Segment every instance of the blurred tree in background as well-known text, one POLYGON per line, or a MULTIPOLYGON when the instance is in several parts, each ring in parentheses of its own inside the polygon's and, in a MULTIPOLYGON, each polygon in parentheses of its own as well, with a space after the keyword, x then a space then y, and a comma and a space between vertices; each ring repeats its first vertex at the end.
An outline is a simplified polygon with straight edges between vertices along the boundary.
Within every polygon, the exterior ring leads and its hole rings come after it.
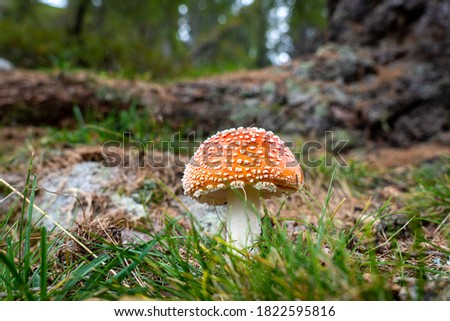
POLYGON ((23 68, 37 68, 90 69, 99 72, 112 72, 127 77, 139 76, 155 79, 168 79, 181 76, 195 76, 245 68, 252 68, 285 63, 298 55, 314 51, 321 41, 326 22, 326 0, 164 0, 127 0, 0 0, 0 56, 23 68))

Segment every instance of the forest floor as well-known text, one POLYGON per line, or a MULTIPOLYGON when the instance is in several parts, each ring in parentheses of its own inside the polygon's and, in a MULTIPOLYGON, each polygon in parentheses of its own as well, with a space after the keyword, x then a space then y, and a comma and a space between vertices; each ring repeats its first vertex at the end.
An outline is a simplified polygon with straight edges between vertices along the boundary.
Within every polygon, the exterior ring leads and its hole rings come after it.
MULTIPOLYGON (((103 123, 97 126, 83 124, 71 129, 44 127, 9 127, 1 129, 0 192, 3 200, 0 204, 0 296, 7 299, 113 299, 132 298, 286 300, 299 299, 418 300, 450 300, 450 251, 449 247, 450 183, 450 147, 427 143, 408 148, 350 149, 343 155, 346 165, 326 164, 323 151, 314 155, 320 162, 314 167, 303 166, 306 186, 296 194, 282 199, 267 200, 264 204, 262 238, 254 254, 236 255, 219 238, 223 209, 198 205, 184 196, 181 185, 182 163, 189 159, 188 153, 177 155, 171 150, 118 150, 126 163, 107 172, 99 163, 104 159, 101 145, 116 134, 103 123), (168 161, 163 165, 151 166, 142 162, 143 155, 168 161), (23 202, 18 194, 27 195, 34 208, 23 202)), ((294 151, 300 156, 302 137, 290 137, 294 151)), ((160 142, 171 136, 170 129, 160 129, 164 135, 150 138, 160 142)), ((141 128, 131 120, 126 119, 130 128, 141 128)))
POLYGON ((377 1, 377 7, 338 0, 329 24, 330 39, 311 56, 303 57, 289 65, 158 85, 136 79, 111 79, 90 72, 15 70, 1 72, 0 123, 10 127, 0 127, 0 300, 124 300, 128 299, 201 300, 450 300, 450 129, 448 47, 447 4, 443 1, 377 1), (184 196, 181 181, 184 165, 202 139, 218 130, 242 125, 256 125, 272 131, 291 144, 305 171, 305 186, 295 195, 263 201, 261 238, 252 251, 237 251, 223 240, 224 207, 203 206, 184 196), (318 133, 333 132, 337 140, 349 140, 341 159, 323 149, 308 155, 303 148, 310 138, 325 143, 318 133), (111 155, 121 160, 119 166, 110 163, 111 155), (195 133, 197 141, 187 140, 195 133))

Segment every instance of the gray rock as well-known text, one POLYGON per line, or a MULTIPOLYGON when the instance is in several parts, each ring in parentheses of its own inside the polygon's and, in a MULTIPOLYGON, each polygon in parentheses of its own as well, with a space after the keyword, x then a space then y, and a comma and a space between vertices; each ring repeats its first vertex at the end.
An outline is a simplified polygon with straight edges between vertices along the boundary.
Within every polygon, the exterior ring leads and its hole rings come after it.
MULTIPOLYGON (((116 189, 112 187, 117 181, 118 177, 123 177, 123 168, 115 167, 102 167, 98 162, 82 162, 73 165, 67 168, 60 169, 42 178, 37 185, 44 187, 46 191, 41 190, 35 202, 47 212, 50 218, 65 228, 69 228, 73 226, 75 220, 82 218, 84 208, 85 214, 97 216, 121 212, 132 220, 137 219, 146 215, 143 205, 138 203, 130 197, 121 193, 116 189), (100 204, 95 204, 96 197, 98 199, 100 204), (89 214, 85 212, 89 210, 89 214)), ((55 227, 55 223, 47 218, 42 218, 40 212, 34 211, 34 221, 51 229, 55 227)))
POLYGON ((311 88, 304 88, 299 84, 295 82, 288 80, 287 83, 287 91, 288 89, 287 97, 287 101, 288 105, 293 106, 301 104, 306 102, 312 98, 310 90, 309 89, 311 88))
POLYGON ((304 79, 309 79, 313 69, 314 69, 315 65, 313 61, 308 61, 304 62, 301 62, 298 66, 294 72, 294 75, 299 78, 304 79))
POLYGON ((350 97, 346 94, 341 89, 336 86, 328 86, 326 87, 326 91, 330 96, 330 101, 336 103, 340 105, 345 106, 350 104, 350 97))
POLYGON ((270 81, 268 81, 263 85, 262 90, 263 96, 265 101, 269 103, 274 103, 276 100, 277 92, 277 88, 274 82, 270 81))
POLYGON ((0 71, 8 71, 14 69, 14 65, 10 62, 2 58, 0 58, 0 71))
MULTIPOLYGON (((192 199, 187 196, 180 196, 179 198, 192 214, 197 227, 205 233, 211 235, 215 235, 220 233, 224 231, 224 227, 226 223, 226 206, 213 206, 205 204, 202 204, 192 199)), ((189 213, 184 212, 184 216, 189 213)))

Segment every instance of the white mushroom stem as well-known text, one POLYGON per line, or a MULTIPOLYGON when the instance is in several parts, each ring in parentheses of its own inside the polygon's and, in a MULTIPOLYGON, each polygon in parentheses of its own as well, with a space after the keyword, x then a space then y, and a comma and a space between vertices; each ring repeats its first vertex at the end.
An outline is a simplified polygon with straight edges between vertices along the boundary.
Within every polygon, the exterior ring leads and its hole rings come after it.
POLYGON ((227 222, 227 234, 226 238, 227 242, 238 248, 243 249, 253 245, 258 240, 261 233, 260 216, 260 199, 258 190, 249 186, 245 186, 245 188, 228 189, 227 194, 227 205, 228 209, 227 222))

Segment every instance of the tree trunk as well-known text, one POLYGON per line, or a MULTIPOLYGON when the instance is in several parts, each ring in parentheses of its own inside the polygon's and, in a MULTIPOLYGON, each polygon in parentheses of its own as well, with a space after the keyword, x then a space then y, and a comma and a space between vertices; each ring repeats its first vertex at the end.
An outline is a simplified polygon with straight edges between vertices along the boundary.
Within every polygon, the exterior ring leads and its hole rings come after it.
POLYGON ((27 16, 32 12, 33 2, 32 0, 16 0, 13 5, 14 7, 14 14, 17 22, 21 22, 24 21, 27 16))
POLYGON ((75 19, 72 27, 71 30, 72 35, 79 37, 82 33, 84 25, 85 18, 89 8, 90 4, 90 0, 79 0, 76 7, 75 15, 75 19))
POLYGON ((267 15, 269 11, 267 8, 268 2, 262 0, 257 2, 253 5, 257 6, 256 10, 257 14, 255 18, 256 20, 258 32, 256 41, 257 45, 257 57, 256 66, 260 68, 268 65, 269 61, 267 55, 266 40, 267 42, 266 35, 266 31, 268 30, 267 15))

